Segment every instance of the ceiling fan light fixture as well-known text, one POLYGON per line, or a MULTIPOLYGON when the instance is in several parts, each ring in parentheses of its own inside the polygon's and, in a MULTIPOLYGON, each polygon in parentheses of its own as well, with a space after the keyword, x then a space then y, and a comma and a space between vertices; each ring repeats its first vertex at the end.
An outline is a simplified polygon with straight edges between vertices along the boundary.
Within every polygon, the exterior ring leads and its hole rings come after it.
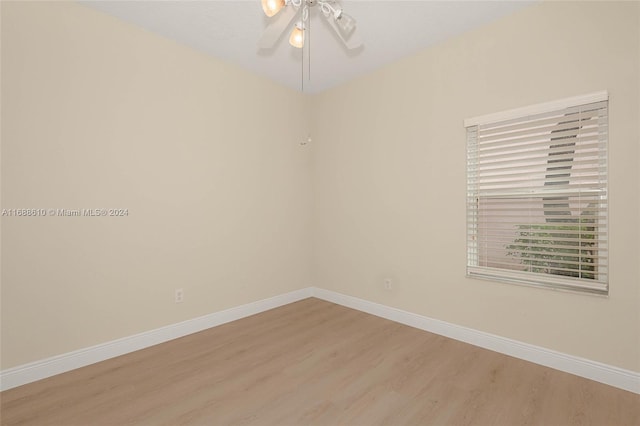
POLYGON ((289 40, 290 45, 297 48, 303 48, 304 44, 304 28, 302 23, 298 22, 294 27, 291 33, 289 40))
POLYGON ((267 17, 271 17, 278 13, 285 5, 285 0, 261 0, 263 10, 267 17))
POLYGON ((356 20, 349 15, 344 13, 341 10, 334 15, 335 21, 338 28, 342 34, 345 38, 349 38, 356 28, 356 20))
POLYGON ((359 35, 360 32, 356 26, 356 20, 342 11, 341 0, 260 0, 264 12, 268 17, 278 14, 268 25, 258 43, 259 49, 269 49, 275 46, 285 32, 290 31, 289 44, 293 47, 304 50, 307 36, 310 41, 310 14, 313 9, 319 9, 319 14, 325 19, 330 29, 349 51, 362 46, 362 41, 359 35), (297 23, 291 31, 291 25, 297 23))

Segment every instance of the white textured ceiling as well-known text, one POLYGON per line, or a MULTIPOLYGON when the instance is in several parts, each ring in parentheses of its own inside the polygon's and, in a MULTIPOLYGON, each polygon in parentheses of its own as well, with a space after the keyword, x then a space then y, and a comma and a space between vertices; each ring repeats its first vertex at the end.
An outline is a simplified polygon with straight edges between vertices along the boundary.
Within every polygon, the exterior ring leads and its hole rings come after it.
POLYGON ((86 5, 124 20, 262 75, 291 88, 315 94, 458 34, 488 23, 529 5, 534 1, 377 1, 355 0, 341 2, 345 11, 357 20, 357 30, 365 43, 360 49, 348 51, 326 23, 317 6, 311 9, 310 29, 310 70, 304 74, 304 90, 302 83, 302 53, 288 44, 289 30, 285 32, 273 49, 259 50, 256 43, 270 20, 263 13, 259 0, 209 1, 182 1, 113 1, 81 2, 86 5))

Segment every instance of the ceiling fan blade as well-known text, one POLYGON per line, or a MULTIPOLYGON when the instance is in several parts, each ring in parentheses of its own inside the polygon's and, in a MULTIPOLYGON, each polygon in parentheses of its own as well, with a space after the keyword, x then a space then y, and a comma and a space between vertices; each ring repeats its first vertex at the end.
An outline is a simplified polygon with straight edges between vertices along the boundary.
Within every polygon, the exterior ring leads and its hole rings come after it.
POLYGON ((359 48, 363 43, 360 37, 356 27, 353 31, 348 38, 345 38, 340 29, 332 17, 327 17, 327 23, 331 26, 338 36, 349 50, 359 48))
POLYGON ((298 14, 299 10, 296 10, 292 5, 288 5, 272 18, 270 23, 265 30, 258 42, 258 48, 265 49, 273 47, 280 37, 283 32, 289 27, 291 23, 298 14))

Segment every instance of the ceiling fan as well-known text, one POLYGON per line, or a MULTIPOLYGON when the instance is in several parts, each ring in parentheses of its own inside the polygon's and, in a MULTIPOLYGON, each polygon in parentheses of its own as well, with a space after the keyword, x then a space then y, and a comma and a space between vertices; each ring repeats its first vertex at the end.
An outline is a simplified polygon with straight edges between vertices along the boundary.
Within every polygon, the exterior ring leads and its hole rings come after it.
POLYGON ((290 34, 289 43, 296 48, 303 48, 307 32, 310 30, 309 19, 309 9, 318 5, 329 25, 336 33, 347 49, 354 49, 361 46, 362 42, 356 31, 356 21, 344 12, 338 0, 261 0, 263 11, 268 17, 273 18, 260 39, 258 43, 259 48, 270 48, 274 46, 283 32, 287 30, 293 21, 298 18, 290 34))

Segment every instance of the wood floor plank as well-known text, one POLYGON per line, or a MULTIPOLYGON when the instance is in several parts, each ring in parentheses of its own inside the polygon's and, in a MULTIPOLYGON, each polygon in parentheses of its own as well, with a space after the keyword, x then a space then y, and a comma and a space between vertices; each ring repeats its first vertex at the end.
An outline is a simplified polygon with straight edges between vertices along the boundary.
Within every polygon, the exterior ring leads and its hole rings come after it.
POLYGON ((5 425, 69 426, 78 425, 471 425, 557 425, 640 426, 640 396, 635 394, 419 330, 323 301, 310 298, 247 318, 0 393, 0 424, 5 425))

